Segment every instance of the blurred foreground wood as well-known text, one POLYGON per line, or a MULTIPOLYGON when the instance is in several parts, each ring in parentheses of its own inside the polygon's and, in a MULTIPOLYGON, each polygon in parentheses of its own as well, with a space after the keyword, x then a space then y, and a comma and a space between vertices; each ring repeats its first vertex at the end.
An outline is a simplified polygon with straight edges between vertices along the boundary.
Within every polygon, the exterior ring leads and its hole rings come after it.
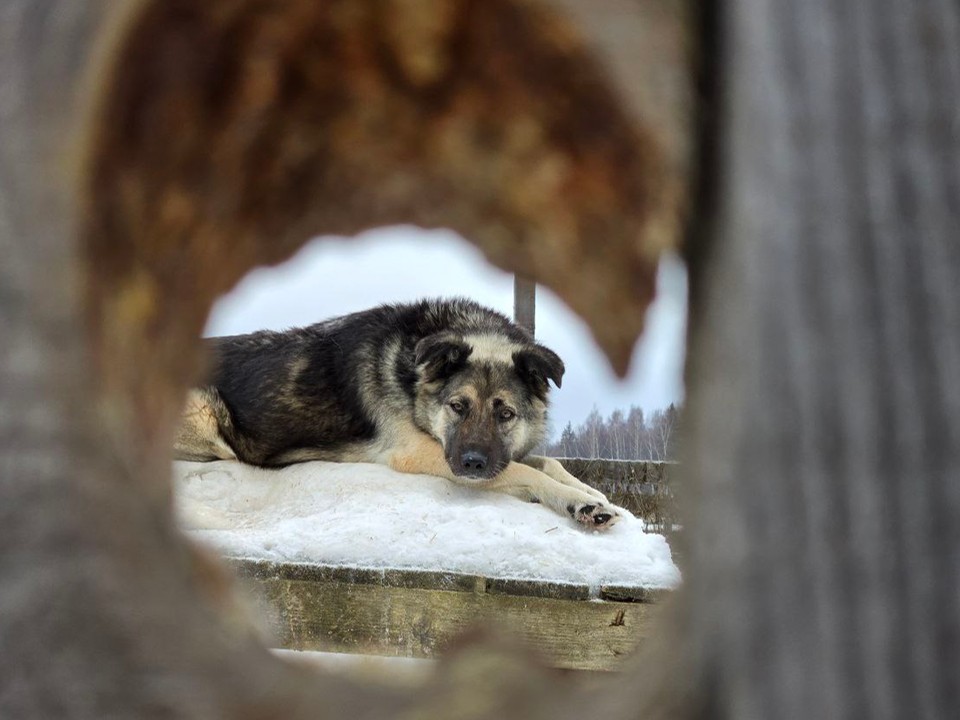
POLYGON ((499 718, 951 718, 960 716, 960 248, 960 137, 960 7, 949 2, 737 0, 700 4, 698 17, 671 0, 430 2, 6 0, 0 9, 0 709, 2 717, 499 718), (278 262, 316 231, 354 232, 371 224, 402 221, 454 227, 483 247, 491 261, 551 286, 585 318, 616 368, 625 369, 651 292, 656 252, 675 243, 678 217, 690 205, 687 238, 693 312, 686 447, 682 467, 687 568, 672 633, 625 669, 620 681, 586 693, 541 667, 521 649, 480 633, 454 647, 430 687, 414 694, 357 685, 283 663, 221 618, 227 582, 185 545, 169 518, 166 450, 182 389, 202 364, 194 342, 212 300, 257 262, 278 262), (694 75, 700 112, 691 115, 694 75))

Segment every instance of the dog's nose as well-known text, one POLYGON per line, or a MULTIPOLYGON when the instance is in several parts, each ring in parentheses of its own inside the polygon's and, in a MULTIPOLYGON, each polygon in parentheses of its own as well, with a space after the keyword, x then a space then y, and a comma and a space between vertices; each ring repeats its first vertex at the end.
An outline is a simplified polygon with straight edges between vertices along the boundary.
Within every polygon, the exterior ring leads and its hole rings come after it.
POLYGON ((488 461, 487 455, 479 451, 470 450, 463 453, 461 457, 461 464, 464 470, 476 472, 482 471, 486 468, 488 461))

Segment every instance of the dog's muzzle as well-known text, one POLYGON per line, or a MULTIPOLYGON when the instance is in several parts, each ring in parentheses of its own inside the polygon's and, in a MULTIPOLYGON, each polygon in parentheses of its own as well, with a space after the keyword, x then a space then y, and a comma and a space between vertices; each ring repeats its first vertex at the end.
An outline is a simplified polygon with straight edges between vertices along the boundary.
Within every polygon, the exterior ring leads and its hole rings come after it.
POLYGON ((467 451, 462 454, 460 458, 460 464, 466 475, 475 474, 482 475, 485 471, 488 465, 488 458, 487 454, 479 451, 467 451))
POLYGON ((468 449, 455 456, 446 458, 454 474, 459 477, 486 480, 491 479, 504 469, 503 464, 493 461, 488 453, 479 449, 468 449))

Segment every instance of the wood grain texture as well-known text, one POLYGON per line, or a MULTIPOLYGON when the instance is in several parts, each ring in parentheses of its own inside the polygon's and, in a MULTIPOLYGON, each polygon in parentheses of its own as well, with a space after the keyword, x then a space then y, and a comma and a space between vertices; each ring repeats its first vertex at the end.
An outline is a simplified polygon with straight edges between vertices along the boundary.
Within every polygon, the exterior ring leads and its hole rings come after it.
POLYGON ((960 712, 960 314, 960 6, 951 2, 737 0, 723 4, 719 136, 710 272, 697 320, 690 375, 693 437, 682 475, 700 484, 688 517, 693 536, 688 572, 697 674, 718 692, 710 699, 715 716, 745 718, 947 718, 960 712))
MULTIPOLYGON (((682 466, 690 544, 675 634, 624 669, 629 681, 590 695, 552 680, 524 655, 474 643, 452 657, 429 690, 401 700, 288 668, 224 627, 192 580, 197 565, 171 525, 162 455, 182 383, 197 359, 189 343, 214 295, 254 263, 279 260, 312 228, 298 207, 283 207, 285 172, 310 155, 309 118, 329 105, 300 105, 288 90, 323 80, 327 61, 299 51, 330 6, 344 10, 339 29, 356 28, 358 3, 136 3, 7 0, 0 5, 0 391, 0 712, 8 717, 364 717, 549 718, 952 718, 960 716, 960 378, 960 6, 947 0, 736 0, 699 4, 703 106, 712 111, 699 153, 697 211, 690 244, 693 310, 687 452, 682 466), (123 73, 91 73, 115 92, 100 139, 119 141, 100 167, 97 223, 77 217, 78 191, 92 186, 77 164, 79 138, 90 136, 84 80, 113 12, 154 8, 135 43, 113 47, 123 73), (250 105, 218 105, 219 68, 238 81, 232 88, 250 105), (224 175, 188 172, 211 153, 226 161, 224 175), (273 68, 318 69, 277 85, 273 68), (80 331, 91 318, 104 321, 92 347, 80 331), (97 413, 96 377, 114 384, 97 413), (290 114, 271 115, 270 97, 291 100, 290 114), (236 208, 264 214, 214 226, 236 208), (80 310, 82 284, 104 301, 80 310), (166 145, 150 134, 157 126, 173 131, 166 145), (285 131, 256 135, 272 117, 285 131), (286 26, 267 7, 295 13, 286 26), (272 176, 277 195, 255 192, 272 176), (211 242, 190 246, 198 226, 211 242), (210 124, 188 122, 198 106, 210 124), (90 275, 76 270, 84 247, 90 275)), ((593 325, 596 336, 624 367, 652 277, 645 249, 630 242, 650 218, 633 203, 649 179, 642 152, 618 154, 634 137, 632 72, 647 72, 616 16, 632 3, 562 0, 591 36, 610 50, 585 85, 577 73, 553 73, 516 103, 570 123, 597 115, 591 103, 570 103, 565 81, 611 110, 609 133, 588 134, 576 188, 585 208, 603 208, 601 215, 566 216, 565 194, 498 194, 528 172, 524 152, 539 136, 472 134, 454 123, 446 168, 463 193, 455 205, 438 205, 432 192, 411 195, 456 216, 455 228, 480 230, 493 197, 512 219, 541 217, 549 230, 535 243, 513 244, 508 234, 486 234, 491 259, 555 284, 593 325), (610 223, 622 230, 626 265, 598 251, 589 231, 571 246, 551 239, 610 223), (618 271, 616 287, 601 278, 618 271)), ((389 147, 405 152, 423 131, 416 112, 443 64, 444 30, 416 11, 404 22, 421 44, 380 26, 342 46, 349 57, 361 90, 402 100, 341 129, 403 127, 389 147)), ((533 4, 472 3, 487 21, 478 75, 519 93, 509 73, 483 74, 488 66, 527 69, 514 48, 549 57, 583 45, 567 46, 571 24, 528 24, 542 41, 527 47, 497 12, 526 12, 533 4)), ((365 186, 392 220, 410 180, 401 173, 384 185, 378 131, 343 166, 354 185, 330 183, 335 191, 365 186)), ((497 126, 505 106, 480 92, 466 107, 497 126)), ((346 231, 361 224, 347 199, 335 208, 346 231)), ((414 2, 375 3, 391 17, 414 2)))
POLYGON ((654 627, 661 607, 650 603, 634 603, 570 600, 535 596, 434 590, 334 582, 271 579, 255 581, 257 591, 264 594, 267 605, 276 615, 272 626, 281 648, 422 658, 438 658, 464 632, 486 625, 528 646, 553 667, 592 670, 619 670, 624 658, 633 652, 654 627))

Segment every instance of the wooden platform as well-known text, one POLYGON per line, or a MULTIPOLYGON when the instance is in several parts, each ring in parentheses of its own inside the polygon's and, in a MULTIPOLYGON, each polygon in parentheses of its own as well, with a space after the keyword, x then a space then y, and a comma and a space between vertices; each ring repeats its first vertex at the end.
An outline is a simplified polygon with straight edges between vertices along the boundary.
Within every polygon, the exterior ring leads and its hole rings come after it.
POLYGON ((422 658, 436 658, 457 635, 480 623, 493 623, 525 640, 555 667, 612 671, 650 632, 669 592, 614 586, 601 587, 599 597, 591 599, 587 585, 489 579, 479 576, 442 572, 399 570, 372 570, 236 559, 231 561, 238 573, 255 587, 268 605, 281 648, 422 658))

